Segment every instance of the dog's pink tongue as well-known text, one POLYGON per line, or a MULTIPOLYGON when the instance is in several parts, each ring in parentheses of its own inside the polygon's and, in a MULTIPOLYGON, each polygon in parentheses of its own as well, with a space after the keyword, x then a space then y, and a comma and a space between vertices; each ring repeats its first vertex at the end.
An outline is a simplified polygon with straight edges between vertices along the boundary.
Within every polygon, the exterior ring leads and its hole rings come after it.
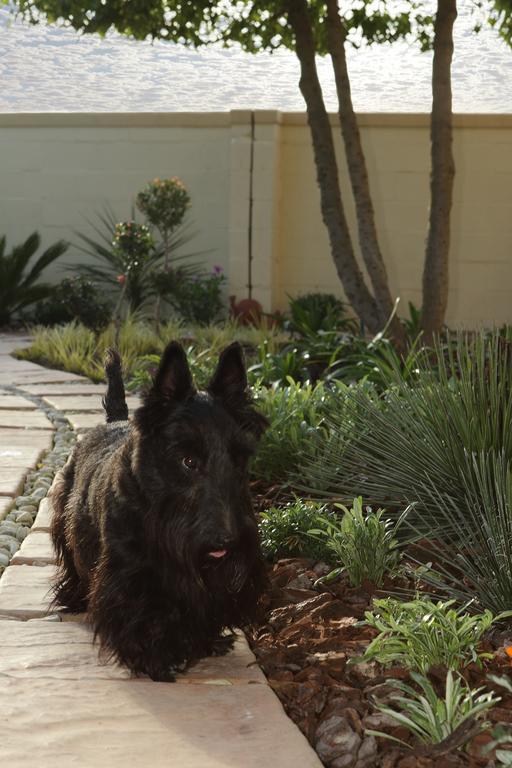
POLYGON ((225 556, 227 551, 228 550, 219 550, 217 551, 208 552, 210 556, 216 558, 221 558, 225 556))

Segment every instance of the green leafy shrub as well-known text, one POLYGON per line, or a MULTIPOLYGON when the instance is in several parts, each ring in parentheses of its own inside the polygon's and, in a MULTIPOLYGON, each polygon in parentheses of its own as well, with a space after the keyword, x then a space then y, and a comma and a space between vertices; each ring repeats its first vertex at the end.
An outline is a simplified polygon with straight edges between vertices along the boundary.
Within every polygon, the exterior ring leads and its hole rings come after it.
MULTIPOLYGON (((218 354, 214 352, 209 348, 201 350, 194 346, 189 346, 186 350, 187 356, 195 384, 198 389, 205 389, 212 377, 218 361, 218 354)), ((143 392, 147 391, 151 386, 160 362, 160 354, 155 355, 146 355, 140 358, 132 371, 130 380, 128 383, 128 389, 143 392)))
POLYGON ((392 598, 374 600, 372 610, 365 613, 366 624, 379 631, 379 635, 371 642, 361 660, 378 662, 383 665, 398 664, 426 675, 432 667, 440 666, 455 670, 472 662, 480 663, 481 659, 493 656, 479 651, 479 645, 483 636, 490 628, 494 622, 503 619, 503 614, 494 618, 490 611, 475 615, 470 615, 464 607, 454 608, 454 601, 436 602, 419 598, 409 602, 401 602, 392 598))
MULTIPOLYGON (((376 709, 395 720, 397 724, 407 728, 420 744, 429 745, 439 744, 457 733, 459 737, 451 744, 452 749, 461 746, 480 732, 489 727, 489 723, 481 718, 485 713, 501 700, 491 692, 484 692, 483 686, 472 691, 460 677, 454 678, 451 669, 446 675, 445 694, 443 698, 438 697, 431 680, 413 671, 411 677, 420 690, 400 681, 387 681, 387 685, 399 691, 402 695, 392 696, 392 703, 398 709, 376 701, 376 709)), ((397 741, 408 748, 412 745, 382 732, 367 730, 366 733, 397 741)))
POLYGON ((67 242, 59 241, 45 250, 32 264, 29 269, 29 264, 39 250, 41 241, 38 233, 34 232, 20 245, 13 248, 10 253, 6 253, 6 237, 0 237, 0 326, 7 324, 15 314, 27 307, 48 297, 53 289, 51 285, 37 282, 46 268, 64 254, 68 247, 67 242))
POLYGON ((289 305, 290 320, 287 327, 293 332, 305 336, 313 336, 319 332, 328 331, 353 330, 357 325, 353 318, 347 317, 345 304, 335 296, 328 293, 308 293, 295 298, 290 298, 289 305))
POLYGON ((167 291, 167 299, 174 309, 185 322, 201 325, 208 325, 220 320, 224 314, 225 308, 223 297, 223 289, 226 279, 221 266, 215 266, 211 274, 205 276, 195 275, 191 277, 182 276, 175 280, 172 288, 167 291))
POLYGON ((336 518, 335 514, 327 510, 326 505, 319 504, 312 501, 297 498, 283 506, 271 508, 262 513, 259 527, 262 548, 265 556, 273 560, 283 557, 307 557, 315 560, 330 561, 332 557, 332 552, 322 539, 310 536, 309 531, 313 526, 318 525, 318 516, 321 515, 323 520, 327 521, 336 518))
POLYGON ((383 518, 384 510, 380 509, 375 512, 369 507, 363 508, 362 497, 354 499, 352 507, 348 508, 340 503, 334 505, 344 513, 340 522, 324 519, 319 515, 320 527, 310 530, 311 534, 324 539, 334 558, 340 565, 332 575, 346 572, 352 586, 360 586, 366 581, 378 587, 382 586, 385 575, 395 573, 402 557, 396 535, 408 511, 403 512, 397 521, 383 518))
POLYGON ((301 457, 313 434, 326 434, 326 417, 335 398, 344 399, 344 384, 331 389, 320 383, 316 385, 302 385, 290 379, 287 386, 274 385, 270 387, 258 385, 254 387, 255 404, 270 421, 270 426, 263 436, 251 466, 252 475, 267 482, 285 482, 300 467, 301 457))
POLYGON ((164 239, 169 235, 181 224, 187 210, 190 206, 190 196, 182 181, 176 177, 166 179, 156 178, 147 184, 142 191, 137 194, 136 205, 145 216, 149 222, 159 229, 164 239))
POLYGON ((51 293, 45 301, 39 303, 36 307, 34 317, 37 323, 43 325, 57 325, 76 321, 95 331, 99 331, 106 327, 110 321, 112 312, 109 306, 100 295, 96 285, 88 279, 82 276, 66 278, 53 288, 51 293))
POLYGON ((286 386, 290 380, 300 383, 308 379, 308 373, 303 355, 295 345, 286 345, 278 350, 270 350, 266 339, 259 346, 257 351, 258 361, 249 367, 249 375, 254 380, 259 380, 263 386, 271 386, 275 384, 286 386))

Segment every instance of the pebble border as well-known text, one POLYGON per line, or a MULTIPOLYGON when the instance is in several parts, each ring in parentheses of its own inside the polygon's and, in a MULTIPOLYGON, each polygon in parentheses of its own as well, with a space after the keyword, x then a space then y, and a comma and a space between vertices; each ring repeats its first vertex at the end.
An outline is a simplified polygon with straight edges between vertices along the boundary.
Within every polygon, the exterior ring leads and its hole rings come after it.
POLYGON ((23 494, 15 498, 4 517, 0 521, 0 577, 30 531, 35 519, 41 500, 46 497, 56 474, 64 465, 77 440, 77 436, 66 417, 60 412, 48 405, 41 397, 27 393, 21 387, 2 385, 0 389, 22 397, 34 403, 45 414, 55 427, 52 447, 42 455, 35 470, 30 470, 25 479, 23 494))

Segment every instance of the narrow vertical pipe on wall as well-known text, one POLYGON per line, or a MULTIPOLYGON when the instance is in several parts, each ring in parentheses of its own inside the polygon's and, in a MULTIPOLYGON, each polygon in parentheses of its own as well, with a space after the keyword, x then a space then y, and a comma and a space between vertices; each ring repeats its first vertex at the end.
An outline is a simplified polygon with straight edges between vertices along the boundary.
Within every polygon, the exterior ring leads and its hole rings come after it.
POLYGON ((252 273, 253 251, 253 189, 254 167, 255 124, 255 113, 251 110, 251 130, 250 153, 249 180, 249 205, 248 228, 248 299, 252 299, 252 273))

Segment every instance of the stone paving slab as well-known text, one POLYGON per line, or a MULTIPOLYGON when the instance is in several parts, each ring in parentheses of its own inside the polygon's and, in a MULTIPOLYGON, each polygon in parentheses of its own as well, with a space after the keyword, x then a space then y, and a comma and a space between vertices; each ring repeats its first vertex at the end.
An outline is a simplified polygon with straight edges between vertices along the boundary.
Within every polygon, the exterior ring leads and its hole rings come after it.
POLYGON ((51 430, 32 430, 0 428, 0 469, 5 468, 14 468, 19 467, 24 472, 29 467, 34 467, 37 463, 42 452, 51 448, 53 436, 51 430))
POLYGON ((27 619, 39 617, 47 615, 49 607, 51 582, 57 572, 54 565, 38 566, 20 565, 7 567, 0 579, 0 616, 9 616, 14 618, 27 619))
POLYGON ((39 396, 50 395, 97 395, 101 397, 105 394, 106 384, 78 383, 69 382, 60 384, 36 384, 23 386, 23 390, 31 394, 39 396))
POLYGON ((0 409, 19 410, 33 410, 37 408, 36 404, 18 395, 12 395, 4 391, 0 391, 0 409))
POLYGON ((11 560, 11 565, 43 565, 54 564, 56 560, 49 533, 41 531, 33 531, 24 540, 20 548, 14 555, 11 560))
POLYGON ((64 412, 64 416, 68 419, 74 429, 77 431, 90 429, 100 424, 105 424, 105 413, 76 413, 64 412))
POLYGON ((45 496, 40 503, 34 523, 31 529, 32 533, 39 532, 48 532, 50 528, 52 516, 52 507, 49 498, 45 496))
POLYGON ((19 494, 23 488, 24 478, 31 468, 26 466, 16 466, 12 467, 4 466, 0 466, 0 495, 13 498, 19 494))
POLYGON ((35 372, 29 372, 5 371, 3 365, 0 369, 0 385, 13 384, 21 386, 28 384, 59 383, 73 381, 88 381, 85 379, 75 374, 56 370, 55 371, 39 367, 35 372))
POLYGON ((72 765, 78 768, 126 768, 127 764, 139 768, 178 768, 294 768, 321 768, 321 764, 305 738, 287 717, 276 697, 266 685, 210 686, 199 685, 181 686, 137 680, 84 680, 76 687, 65 680, 29 679, 8 679, 3 680, 0 689, 0 709, 4 726, 2 736, 2 760, 19 768, 33 768, 36 761, 38 768, 68 768, 72 765))
POLYGON ((4 410, 0 409, 0 427, 27 429, 38 429, 53 430, 54 427, 52 423, 42 411, 37 410, 33 411, 13 410, 4 410))
MULTIPOLYGON (((98 646, 93 644, 93 635, 90 626, 83 622, 58 622, 35 619, 13 623, 0 619, 0 678, 53 678, 73 681, 102 679, 107 680, 131 678, 130 671, 112 662, 98 663, 98 646)), ((192 684, 229 685, 256 683, 266 684, 266 679, 257 664, 244 636, 239 634, 233 651, 225 657, 203 660, 177 678, 177 684, 188 685, 192 684)))
MULTIPOLYGON (((104 412, 101 398, 105 393, 104 389, 101 396, 93 395, 48 395, 44 397, 44 401, 54 408, 61 411, 88 412, 95 411, 104 412)), ((127 396, 126 401, 128 408, 132 410, 138 407, 142 403, 138 397, 131 396, 127 396)))
POLYGON ((13 500, 11 496, 0 496, 0 519, 2 519, 5 515, 12 504, 13 500))

